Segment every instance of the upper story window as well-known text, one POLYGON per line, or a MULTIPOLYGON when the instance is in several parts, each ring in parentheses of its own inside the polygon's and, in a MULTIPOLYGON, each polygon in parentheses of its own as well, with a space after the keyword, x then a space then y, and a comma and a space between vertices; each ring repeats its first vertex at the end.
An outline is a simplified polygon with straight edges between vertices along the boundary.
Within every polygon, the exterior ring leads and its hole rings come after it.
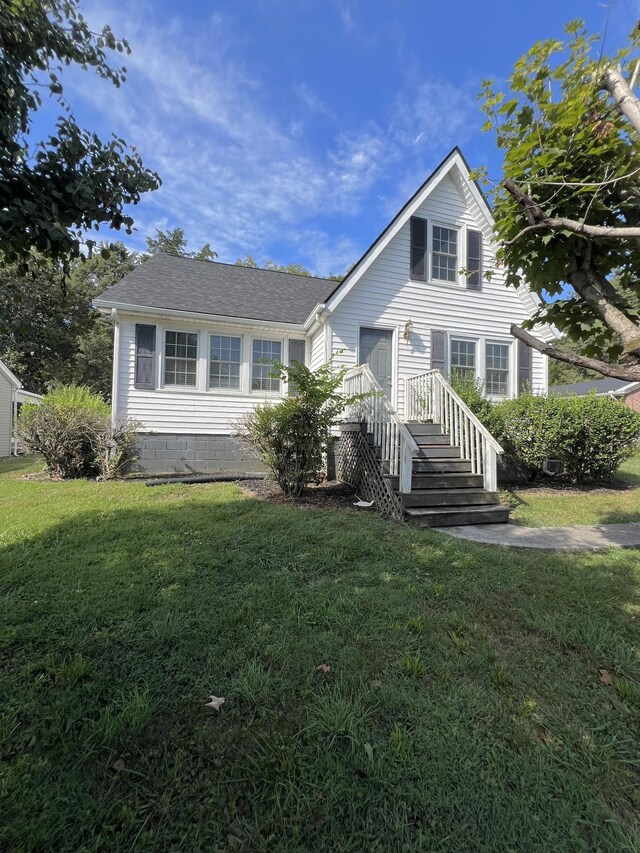
POLYGON ((282 345, 280 341, 258 339, 254 339, 252 345, 251 382, 251 390, 273 391, 278 392, 280 388, 280 380, 276 377, 271 377, 274 362, 282 362, 282 345))
POLYGON ((210 340, 209 365, 209 388, 240 389, 241 356, 242 338, 233 336, 211 335, 210 340))
POLYGON ((506 344, 486 343, 485 366, 485 390, 487 395, 492 396, 506 397, 508 395, 509 381, 509 355, 510 347, 506 344))
POLYGON ((198 348, 198 333, 171 331, 166 330, 165 335, 164 372, 164 385, 170 385, 196 387, 198 348))
POLYGON ((452 339, 450 346, 450 357, 451 377, 463 381, 476 379, 476 342, 470 341, 452 339))
POLYGON ((431 278, 449 282, 458 282, 458 234, 457 230, 433 224, 432 236, 431 278))

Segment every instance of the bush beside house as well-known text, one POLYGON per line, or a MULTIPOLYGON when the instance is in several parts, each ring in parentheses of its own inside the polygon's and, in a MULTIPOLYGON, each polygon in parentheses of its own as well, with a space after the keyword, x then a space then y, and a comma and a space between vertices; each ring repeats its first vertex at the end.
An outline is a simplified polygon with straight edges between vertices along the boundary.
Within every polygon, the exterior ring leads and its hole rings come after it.
POLYGON ((544 462, 549 459, 561 460, 566 477, 576 484, 609 479, 623 462, 633 454, 640 438, 640 415, 612 397, 595 395, 562 397, 547 397, 525 392, 516 398, 492 405, 485 400, 477 383, 454 382, 455 390, 498 440, 506 451, 527 473, 530 481, 542 476, 544 462))
POLYGON ((100 396, 84 386, 60 385, 49 391, 38 405, 24 404, 18 420, 17 430, 19 438, 28 450, 39 453, 43 456, 48 470, 52 475, 63 478, 76 478, 94 475, 106 480, 117 475, 134 459, 137 423, 132 421, 118 422, 112 419, 109 405, 100 396))

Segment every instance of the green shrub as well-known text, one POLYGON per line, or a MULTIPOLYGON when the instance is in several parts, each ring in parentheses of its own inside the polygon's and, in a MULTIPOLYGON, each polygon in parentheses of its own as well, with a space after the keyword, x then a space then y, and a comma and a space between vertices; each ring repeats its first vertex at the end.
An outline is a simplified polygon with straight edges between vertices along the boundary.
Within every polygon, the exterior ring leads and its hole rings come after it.
POLYGON ((109 405, 98 395, 83 386, 69 385, 59 385, 48 392, 39 404, 26 404, 22 407, 18 421, 17 430, 20 440, 30 450, 42 454, 50 473, 63 478, 74 478, 96 475, 104 479, 115 476, 134 458, 137 423, 130 421, 112 421, 109 405))
POLYGON ((453 389, 468 407, 483 423, 487 423, 491 419, 492 403, 484 396, 484 384, 481 379, 472 378, 468 378, 458 375, 454 372, 449 381, 453 389))
POLYGON ((573 482, 579 483, 589 480, 600 480, 610 478, 624 460, 630 456, 640 435, 640 416, 613 398, 592 395, 584 397, 544 397, 526 393, 517 398, 493 406, 487 421, 487 426, 501 443, 527 470, 531 478, 541 475, 544 459, 561 459, 566 473, 573 482))
POLYGON ((306 484, 316 479, 323 466, 323 457, 331 437, 331 428, 347 406, 358 398, 349 398, 340 392, 346 369, 333 373, 331 361, 313 372, 297 361, 288 366, 275 364, 273 374, 288 382, 293 394, 274 404, 266 403, 258 406, 242 418, 236 426, 235 434, 252 445, 286 496, 300 496, 306 484))

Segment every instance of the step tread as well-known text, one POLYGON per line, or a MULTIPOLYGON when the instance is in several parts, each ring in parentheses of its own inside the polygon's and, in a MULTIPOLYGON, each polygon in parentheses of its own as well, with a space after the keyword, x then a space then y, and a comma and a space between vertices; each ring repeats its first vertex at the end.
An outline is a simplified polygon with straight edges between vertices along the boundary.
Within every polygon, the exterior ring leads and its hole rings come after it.
POLYGON ((507 514, 510 512, 509 508, 503 505, 497 503, 490 505, 482 505, 469 509, 465 507, 454 506, 440 507, 409 507, 404 510, 406 514, 413 517, 430 516, 448 516, 456 514, 482 514, 493 513, 497 511, 502 511, 507 514))
POLYGON ((487 495, 491 495, 497 498, 499 493, 495 491, 489 491, 480 486, 461 486, 459 487, 440 487, 432 489, 412 489, 409 494, 414 495, 419 495, 423 493, 427 495, 465 494, 470 495, 480 494, 487 495))

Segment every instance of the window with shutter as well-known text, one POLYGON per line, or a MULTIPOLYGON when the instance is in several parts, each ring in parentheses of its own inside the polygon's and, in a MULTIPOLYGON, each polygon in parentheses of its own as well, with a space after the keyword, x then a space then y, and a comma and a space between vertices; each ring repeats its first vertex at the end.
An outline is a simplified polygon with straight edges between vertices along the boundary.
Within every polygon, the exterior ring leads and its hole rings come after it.
POLYGON ((135 329, 135 355, 134 388, 150 390, 155 389, 155 377, 156 325, 136 324, 135 329))
POLYGON ((410 275, 411 279, 420 280, 426 280, 426 263, 427 241, 427 220, 417 217, 412 217, 410 223, 411 240, 410 255, 410 275))
POLYGON ((472 229, 467 229, 467 289, 474 290, 482 290, 482 235, 480 231, 472 229))

